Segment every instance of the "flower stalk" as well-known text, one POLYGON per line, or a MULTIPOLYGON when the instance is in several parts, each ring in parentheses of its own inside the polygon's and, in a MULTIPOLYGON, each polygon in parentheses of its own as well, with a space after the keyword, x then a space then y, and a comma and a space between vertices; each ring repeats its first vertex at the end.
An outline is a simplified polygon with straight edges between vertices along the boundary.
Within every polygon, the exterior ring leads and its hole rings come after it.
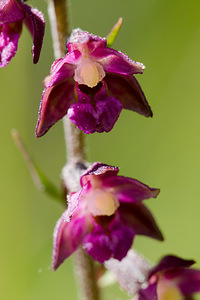
POLYGON ((66 43, 66 38, 69 34, 69 24, 67 16, 68 16, 68 9, 67 4, 65 0, 48 0, 48 12, 50 20, 52 34, 54 53, 55 59, 58 59, 62 57, 66 54, 66 49, 65 45, 66 43))
MULTIPOLYGON (((48 10, 51 27, 53 43, 54 53, 55 59, 62 58, 66 53, 66 39, 69 35, 70 31, 69 26, 68 12, 68 8, 67 4, 65 0, 48 0, 48 10)), ((82 248, 80 248, 76 251, 74 260, 75 264, 75 274, 79 288, 80 299, 89 300, 99 300, 99 292, 97 286, 95 275, 94 267, 94 263, 92 259, 88 256, 82 248)), ((75 124, 69 121, 68 117, 66 115, 63 120, 65 137, 67 152, 67 158, 68 164, 79 163, 77 162, 83 163, 85 160, 85 156, 84 139, 83 132, 78 129, 75 124)), ((73 190, 68 192, 74 192, 73 190)))

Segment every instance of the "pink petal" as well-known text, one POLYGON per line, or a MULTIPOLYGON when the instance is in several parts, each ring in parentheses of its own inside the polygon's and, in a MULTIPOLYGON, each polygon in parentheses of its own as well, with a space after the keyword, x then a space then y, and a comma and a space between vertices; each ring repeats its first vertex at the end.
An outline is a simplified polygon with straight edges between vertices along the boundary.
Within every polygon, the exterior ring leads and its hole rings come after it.
POLYGON ((8 23, 13 23, 17 21, 19 21, 25 18, 25 12, 21 9, 20 8, 15 0, 1 0, 0 3, 0 25, 2 25, 8 23))
POLYGON ((60 219, 58 221, 54 230, 53 239, 53 248, 52 263, 52 267, 54 271, 59 267, 62 262, 74 252, 81 243, 85 234, 86 234, 85 216, 83 216, 79 217, 78 215, 74 215, 71 220, 70 222, 65 221, 66 213, 64 213, 60 219))
POLYGON ((0 30, 0 67, 5 67, 9 62, 15 55, 18 47, 18 41, 19 39, 22 26, 22 24, 20 21, 10 25, 11 24, 4 25, 2 26, 2 30, 0 30))
POLYGON ((35 8, 29 6, 19 1, 19 4, 22 9, 26 12, 26 18, 24 19, 24 23, 25 23, 30 32, 33 37, 33 45, 32 50, 33 58, 33 62, 36 63, 38 62, 42 46, 44 33, 45 27, 45 20, 43 14, 35 8))
POLYGON ((93 52, 91 53, 91 57, 102 65, 105 71, 106 72, 123 74, 124 75, 131 75, 137 73, 143 73, 143 72, 145 68, 143 64, 138 62, 133 61, 126 55, 125 54, 113 49, 106 47, 105 48, 101 47, 103 48, 98 48, 93 52))
POLYGON ((152 198, 156 198, 160 191, 159 189, 151 188, 147 185, 146 185, 139 181, 138 180, 127 177, 121 176, 109 176, 103 181, 102 182, 102 186, 108 189, 108 191, 110 187, 112 189, 112 193, 118 198, 120 202, 140 202, 146 199, 152 198))
POLYGON ((163 238, 162 234, 157 225, 155 220, 150 212, 143 204, 139 203, 120 203, 120 207, 118 208, 118 212, 123 223, 132 228, 135 233, 136 234, 140 235, 144 235, 161 241, 164 239, 163 238))
POLYGON ((69 79, 55 86, 49 87, 48 87, 44 90, 40 106, 39 114, 39 118, 36 129, 36 136, 39 137, 45 134, 52 125, 53 125, 65 115, 67 114, 68 109, 70 106, 74 101, 74 82, 73 78, 69 78, 69 79))
POLYGON ((123 105, 124 108, 127 109, 134 111, 147 117, 152 117, 152 112, 150 106, 149 106, 145 96, 139 84, 134 76, 127 76, 111 73, 113 74, 107 74, 105 78, 104 78, 108 87, 108 94, 114 97, 119 100, 120 100, 123 105))

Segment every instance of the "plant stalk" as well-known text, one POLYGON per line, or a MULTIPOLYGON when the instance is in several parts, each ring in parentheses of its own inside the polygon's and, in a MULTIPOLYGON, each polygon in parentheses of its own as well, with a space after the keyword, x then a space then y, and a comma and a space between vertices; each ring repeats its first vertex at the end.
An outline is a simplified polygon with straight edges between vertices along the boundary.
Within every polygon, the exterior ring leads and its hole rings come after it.
MULTIPOLYGON (((65 0, 48 0, 48 10, 51 27, 53 43, 54 53, 55 59, 63 58, 66 53, 66 40, 70 33, 69 26, 69 13, 67 4, 65 0)), ((95 274, 94 263, 91 257, 88 256, 81 246, 74 254, 75 273, 79 292, 80 300, 99 300, 99 293, 96 281, 95 274)), ((68 164, 74 164, 78 162, 83 163, 85 162, 85 158, 84 135, 82 131, 80 131, 65 115, 63 124, 67 151, 67 160, 68 164)), ((76 192, 71 190, 70 190, 70 192, 76 192)))

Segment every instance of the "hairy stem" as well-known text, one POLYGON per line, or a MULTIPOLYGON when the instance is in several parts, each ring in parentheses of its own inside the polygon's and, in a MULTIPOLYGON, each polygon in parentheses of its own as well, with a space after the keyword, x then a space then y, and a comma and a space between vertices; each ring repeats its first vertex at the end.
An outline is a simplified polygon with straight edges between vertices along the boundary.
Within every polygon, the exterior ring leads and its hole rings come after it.
POLYGON ((69 30, 69 24, 67 16, 68 16, 68 8, 67 4, 65 0, 48 0, 48 10, 50 21, 52 34, 54 53, 55 59, 58 59, 62 57, 66 54, 66 40, 70 33, 69 30))
POLYGON ((75 275, 81 287, 81 289, 79 289, 79 299, 84 300, 99 300, 100 298, 98 289, 96 283, 96 276, 95 272, 94 263, 91 257, 81 248, 80 248, 75 252, 74 257, 75 265, 74 263, 75 269, 75 275))
MULTIPOLYGON (((48 0, 48 11, 51 25, 54 53, 56 59, 62 58, 66 53, 66 40, 69 35, 68 8, 66 0, 48 0)), ((95 277, 94 264, 93 260, 88 256, 82 248, 79 248, 76 252, 74 256, 76 277, 78 286, 80 291, 79 295, 81 300, 99 300, 99 295, 95 277)), ((67 152, 67 158, 68 164, 71 164, 84 163, 85 159, 84 137, 83 132, 78 129, 72 122, 71 123, 66 115, 63 122, 64 126, 64 130, 67 152)), ((71 193, 75 191, 70 190, 71 193)))

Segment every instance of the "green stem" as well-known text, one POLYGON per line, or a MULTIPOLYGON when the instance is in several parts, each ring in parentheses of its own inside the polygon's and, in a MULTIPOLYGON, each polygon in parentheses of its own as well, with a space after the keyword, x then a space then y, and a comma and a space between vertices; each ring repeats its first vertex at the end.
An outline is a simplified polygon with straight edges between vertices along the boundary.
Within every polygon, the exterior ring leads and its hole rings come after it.
MULTIPOLYGON (((66 39, 69 35, 68 8, 67 4, 65 0, 48 0, 48 10, 51 26, 53 43, 54 53, 56 59, 62 58, 66 53, 66 39)), ((94 263, 92 259, 84 251, 81 246, 76 252, 74 256, 75 268, 75 273, 77 281, 77 285, 80 291, 79 295, 81 300, 99 300, 99 292, 97 286, 95 275, 94 267, 94 263)), ((85 161, 84 134, 71 122, 69 120, 65 115, 63 125, 64 123, 64 129, 67 152, 67 160, 70 165, 74 164, 74 166, 77 162, 84 163, 85 161)), ((68 190, 71 192, 75 192, 76 191, 68 190)))

